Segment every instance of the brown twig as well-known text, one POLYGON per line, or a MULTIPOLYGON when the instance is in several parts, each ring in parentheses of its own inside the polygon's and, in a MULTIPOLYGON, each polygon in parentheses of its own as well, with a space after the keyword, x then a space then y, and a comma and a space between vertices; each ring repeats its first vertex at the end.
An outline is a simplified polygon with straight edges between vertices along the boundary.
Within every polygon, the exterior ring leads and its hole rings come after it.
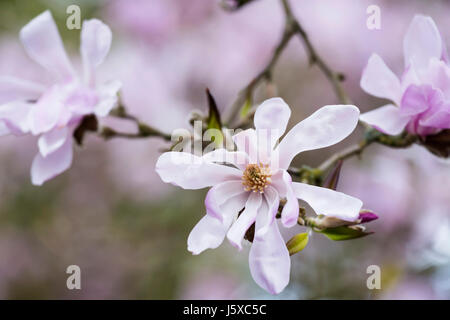
POLYGON ((160 137, 167 141, 171 141, 171 135, 164 133, 160 130, 156 129, 140 120, 136 117, 127 113, 126 108, 122 105, 120 105, 111 111, 110 116, 116 117, 122 119, 130 120, 136 124, 138 131, 135 133, 128 133, 120 132, 116 130, 105 126, 99 130, 99 134, 103 139, 120 138, 135 139, 153 137, 160 137))
POLYGON ((242 89, 237 98, 232 105, 228 114, 225 118, 225 122, 228 126, 234 121, 245 102, 252 99, 253 93, 257 86, 264 80, 271 81, 273 70, 282 53, 293 36, 299 35, 304 45, 308 55, 310 64, 316 64, 332 85, 335 92, 341 104, 347 104, 352 103, 342 86, 342 82, 345 78, 343 74, 332 70, 325 62, 317 52, 311 42, 306 32, 295 17, 289 4, 288 0, 281 0, 285 17, 285 24, 283 33, 281 38, 273 53, 271 58, 264 69, 258 74, 242 89))

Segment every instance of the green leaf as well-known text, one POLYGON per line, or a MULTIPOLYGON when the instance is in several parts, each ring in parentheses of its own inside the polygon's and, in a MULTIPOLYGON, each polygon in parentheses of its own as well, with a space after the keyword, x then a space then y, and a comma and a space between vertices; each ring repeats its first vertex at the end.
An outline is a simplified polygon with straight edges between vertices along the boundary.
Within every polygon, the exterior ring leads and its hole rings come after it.
POLYGON ((240 116, 243 118, 245 118, 250 110, 251 110, 252 106, 252 101, 251 97, 248 97, 245 101, 244 105, 242 107, 240 112, 240 116))
POLYGON ((322 233, 330 239, 336 241, 338 241, 354 239, 366 236, 370 234, 372 234, 372 232, 365 232, 362 228, 358 227, 351 226, 351 227, 344 226, 340 226, 340 227, 331 228, 327 228, 322 230, 316 231, 320 233, 322 233))
POLYGON ((306 246, 308 242, 308 233, 301 233, 292 237, 286 244, 289 251, 289 254, 292 255, 303 250, 306 246))
POLYGON ((222 126, 220 114, 218 110, 217 105, 214 98, 210 92, 207 88, 206 91, 208 101, 209 113, 207 121, 207 128, 210 129, 215 129, 222 130, 222 126))

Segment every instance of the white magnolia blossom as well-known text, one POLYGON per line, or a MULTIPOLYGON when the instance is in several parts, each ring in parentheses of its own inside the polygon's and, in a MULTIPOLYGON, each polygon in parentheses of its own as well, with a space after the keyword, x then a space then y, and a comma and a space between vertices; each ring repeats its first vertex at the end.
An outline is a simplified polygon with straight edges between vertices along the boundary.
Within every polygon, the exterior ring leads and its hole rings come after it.
POLYGON ((65 171, 71 166, 73 157, 73 133, 86 115, 93 114, 97 117, 105 117, 117 103, 118 99, 117 94, 121 86, 120 81, 111 81, 104 83, 98 83, 96 76, 96 69, 104 60, 110 49, 112 38, 112 33, 108 26, 99 20, 95 19, 84 21, 81 33, 80 49, 83 65, 83 73, 77 73, 74 69, 65 50, 56 25, 50 11, 46 11, 36 17, 21 29, 20 38, 25 50, 29 57, 44 68, 52 77, 52 82, 49 86, 44 84, 8 76, 0 76, 0 136, 9 134, 20 135, 28 134, 39 137, 37 145, 39 150, 33 161, 31 169, 31 177, 33 185, 40 185, 65 171))
POLYGON ((349 221, 357 220, 362 204, 360 200, 333 190, 301 183, 292 182, 287 170, 294 157, 300 152, 322 148, 335 144, 347 137, 356 127, 359 115, 359 109, 351 105, 332 105, 323 107, 306 119, 294 126, 277 145, 278 140, 285 132, 291 113, 289 106, 280 98, 272 98, 259 105, 254 117, 255 129, 249 129, 232 136, 238 151, 228 151, 224 149, 217 149, 200 157, 186 152, 167 152, 161 155, 156 165, 156 170, 164 182, 173 184, 185 189, 197 189, 212 187, 205 198, 206 214, 193 229, 188 238, 188 250, 197 255, 206 249, 218 247, 226 237, 236 248, 241 249, 244 237, 248 229, 255 223, 255 233, 249 256, 250 271, 257 284, 272 294, 280 293, 289 282, 290 270, 290 258, 285 242, 280 233, 276 219, 280 199, 286 199, 281 215, 282 226, 289 227, 296 225, 299 213, 298 199, 306 201, 317 214, 326 215, 349 221))

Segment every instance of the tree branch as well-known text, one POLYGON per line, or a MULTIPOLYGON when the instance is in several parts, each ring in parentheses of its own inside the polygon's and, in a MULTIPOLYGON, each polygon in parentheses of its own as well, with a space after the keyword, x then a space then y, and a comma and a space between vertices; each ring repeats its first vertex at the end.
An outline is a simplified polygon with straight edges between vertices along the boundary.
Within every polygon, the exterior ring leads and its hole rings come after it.
POLYGON ((251 101, 253 96, 253 92, 260 83, 265 80, 271 81, 273 70, 283 51, 293 36, 298 34, 304 45, 308 55, 310 64, 316 64, 332 85, 337 97, 342 104, 350 104, 351 101, 342 86, 342 81, 346 80, 342 73, 333 71, 325 62, 317 52, 311 42, 306 32, 298 21, 294 16, 288 0, 281 0, 285 17, 285 24, 283 33, 280 41, 276 47, 271 58, 265 68, 258 74, 242 89, 237 98, 232 105, 228 114, 225 118, 225 124, 230 125, 234 120, 246 101, 251 101))
POLYGON ((103 138, 107 140, 118 137, 122 138, 135 139, 153 137, 160 137, 167 141, 171 141, 171 135, 163 132, 143 122, 136 117, 127 113, 126 108, 122 105, 120 105, 111 111, 110 116, 116 117, 122 119, 130 120, 136 124, 138 132, 134 133, 126 133, 117 131, 109 127, 103 126, 99 131, 99 135, 103 138))

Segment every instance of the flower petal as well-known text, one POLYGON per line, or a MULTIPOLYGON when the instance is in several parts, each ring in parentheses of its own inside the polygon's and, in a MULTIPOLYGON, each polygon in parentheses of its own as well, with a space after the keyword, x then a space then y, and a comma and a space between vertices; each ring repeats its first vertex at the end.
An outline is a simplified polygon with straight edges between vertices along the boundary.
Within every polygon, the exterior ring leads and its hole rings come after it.
POLYGON ((4 121, 0 120, 0 137, 3 136, 5 136, 11 134, 11 130, 8 127, 4 121))
POLYGON ((206 161, 202 158, 186 152, 166 152, 160 156, 156 164, 156 171, 164 182, 173 184, 185 189, 199 189, 215 185, 222 182, 230 180, 241 180, 241 172, 237 169, 228 166, 216 164, 206 161))
POLYGON ((278 147, 280 168, 287 169, 293 158, 299 153, 304 151, 317 149, 333 145, 339 142, 349 135, 355 128, 358 122, 359 113, 359 109, 352 105, 329 105, 321 108, 304 120, 299 123, 291 129, 280 143, 278 147))
POLYGON ((99 101, 94 110, 95 115, 99 117, 104 117, 108 115, 112 109, 117 105, 118 101, 118 93, 122 86, 122 83, 119 81, 111 81, 98 87, 99 101))
POLYGON ((221 149, 216 149, 204 155, 203 160, 217 163, 230 164, 244 171, 249 161, 249 157, 245 152, 239 151, 229 151, 223 148, 219 148, 221 149))
POLYGON ((268 186, 265 190, 263 195, 265 200, 267 204, 267 211, 260 210, 258 214, 262 215, 261 220, 264 216, 264 221, 261 226, 255 234, 255 237, 263 237, 268 231, 275 219, 277 214, 280 200, 278 193, 276 189, 270 186, 268 186))
POLYGON ((38 141, 38 145, 40 153, 44 158, 57 150, 65 143, 66 139, 71 139, 70 131, 66 126, 61 128, 56 128, 42 135, 41 136, 38 141))
POLYGON ((112 33, 109 27, 101 21, 96 19, 84 21, 81 33, 81 47, 80 47, 85 73, 85 78, 89 84, 93 84, 95 80, 93 76, 95 68, 102 63, 110 49, 112 38, 112 33))
POLYGON ((249 196, 247 202, 246 202, 244 211, 240 214, 238 218, 233 224, 229 230, 227 234, 227 238, 231 244, 240 250, 242 249, 242 241, 247 231, 251 226, 255 222, 259 207, 261 206, 262 198, 261 194, 252 192, 249 196))
POLYGON ((28 118, 31 132, 35 135, 48 131, 54 128, 57 124, 64 110, 64 106, 61 95, 61 91, 57 85, 55 85, 45 92, 40 98, 37 103, 33 105, 29 113, 28 118))
POLYGON ((31 177, 33 185, 40 185, 58 175, 68 169, 71 165, 73 156, 72 139, 66 139, 66 142, 57 150, 50 154, 44 158, 39 152, 36 156, 33 161, 31 169, 31 177))
MULTIPOLYGON (((276 219, 270 226, 264 237, 260 238, 255 238, 251 247, 249 257, 249 265, 251 274, 256 283, 271 294, 278 294, 286 287, 289 282, 290 272, 290 258, 288 250, 278 228, 276 219)), ((256 231, 261 227, 260 214, 256 221, 256 231)), ((266 210, 268 209, 261 208, 261 210, 266 210)))
POLYGON ((280 196, 286 198, 286 202, 281 213, 281 220, 284 226, 288 228, 292 227, 297 224, 299 213, 299 206, 297 198, 294 193, 292 186, 292 179, 286 170, 281 170, 272 176, 272 184, 277 190, 280 196))
POLYGON ((224 239, 229 226, 223 223, 217 219, 207 214, 195 225, 190 234, 187 241, 188 245, 188 251, 192 252, 195 255, 199 254, 207 249, 213 249, 218 247, 222 243, 224 239))
POLYGON ((29 130, 28 115, 32 107, 32 104, 21 101, 15 101, 1 105, 0 106, 0 118, 8 130, 3 133, 11 133, 17 135, 21 135, 27 133, 29 130))
POLYGON ((238 212, 244 207, 247 199, 246 195, 241 194, 230 199, 221 206, 223 220, 221 221, 212 216, 211 214, 207 213, 194 228, 191 232, 188 238, 188 250, 194 254, 198 254, 207 249, 213 249, 218 247, 223 241, 230 226, 238 212))
POLYGON ((405 128, 411 117, 401 115, 398 107, 390 104, 378 108, 365 113, 360 116, 360 120, 374 127, 378 130, 384 133, 391 135, 396 135, 401 133, 405 128))
POLYGON ((348 221, 354 221, 358 219, 360 210, 362 206, 362 201, 358 199, 336 191, 326 188, 314 186, 302 183, 293 182, 292 185, 294 192, 297 198, 303 200, 309 204, 316 213, 316 214, 334 217, 348 221))
POLYGON ((418 115, 426 110, 431 106, 429 105, 430 99, 435 94, 435 90, 431 86, 427 85, 423 85, 419 86, 415 85, 410 85, 406 90, 402 98, 400 108, 399 110, 401 115, 406 116, 411 116, 418 115))
POLYGON ((432 18, 427 16, 420 15, 416 15, 413 19, 405 36, 403 43, 405 66, 407 67, 412 64, 419 69, 427 68, 429 63, 432 58, 436 58, 441 59, 443 51, 443 45, 440 33, 432 18))
POLYGON ((271 148, 273 149, 277 140, 283 135, 286 129, 289 119, 291 115, 291 111, 289 107, 282 98, 272 98, 263 102, 257 109, 254 116, 254 124, 257 131, 263 131, 267 133, 271 148))
POLYGON ((360 83, 361 88, 366 92, 376 97, 385 98, 398 103, 400 99, 402 91, 400 82, 396 75, 388 68, 380 56, 373 54, 369 59, 368 63, 363 72, 360 83))
POLYGON ((243 186, 241 181, 227 181, 216 185, 211 188, 208 192, 205 199, 205 205, 207 209, 208 214, 213 216, 220 220, 224 220, 223 219, 221 207, 227 200, 233 197, 246 192, 243 186))
POLYGON ((236 145, 238 151, 246 153, 248 156, 250 163, 258 163, 258 141, 256 131, 253 129, 247 129, 236 134, 232 137, 234 142, 236 145))
POLYGON ((450 129, 450 103, 445 103, 447 104, 443 104, 429 116, 420 120, 419 123, 421 126, 425 126, 434 128, 445 129, 450 129))
POLYGON ((55 75, 63 79, 71 78, 74 72, 65 50, 56 25, 49 10, 45 12, 36 17, 23 27, 20 33, 20 38, 29 56, 38 63, 55 75))
POLYGON ((17 100, 27 101, 32 100, 37 100, 38 98, 43 92, 45 88, 39 84, 33 82, 20 79, 12 77, 0 76, 0 105, 6 103, 17 100))

